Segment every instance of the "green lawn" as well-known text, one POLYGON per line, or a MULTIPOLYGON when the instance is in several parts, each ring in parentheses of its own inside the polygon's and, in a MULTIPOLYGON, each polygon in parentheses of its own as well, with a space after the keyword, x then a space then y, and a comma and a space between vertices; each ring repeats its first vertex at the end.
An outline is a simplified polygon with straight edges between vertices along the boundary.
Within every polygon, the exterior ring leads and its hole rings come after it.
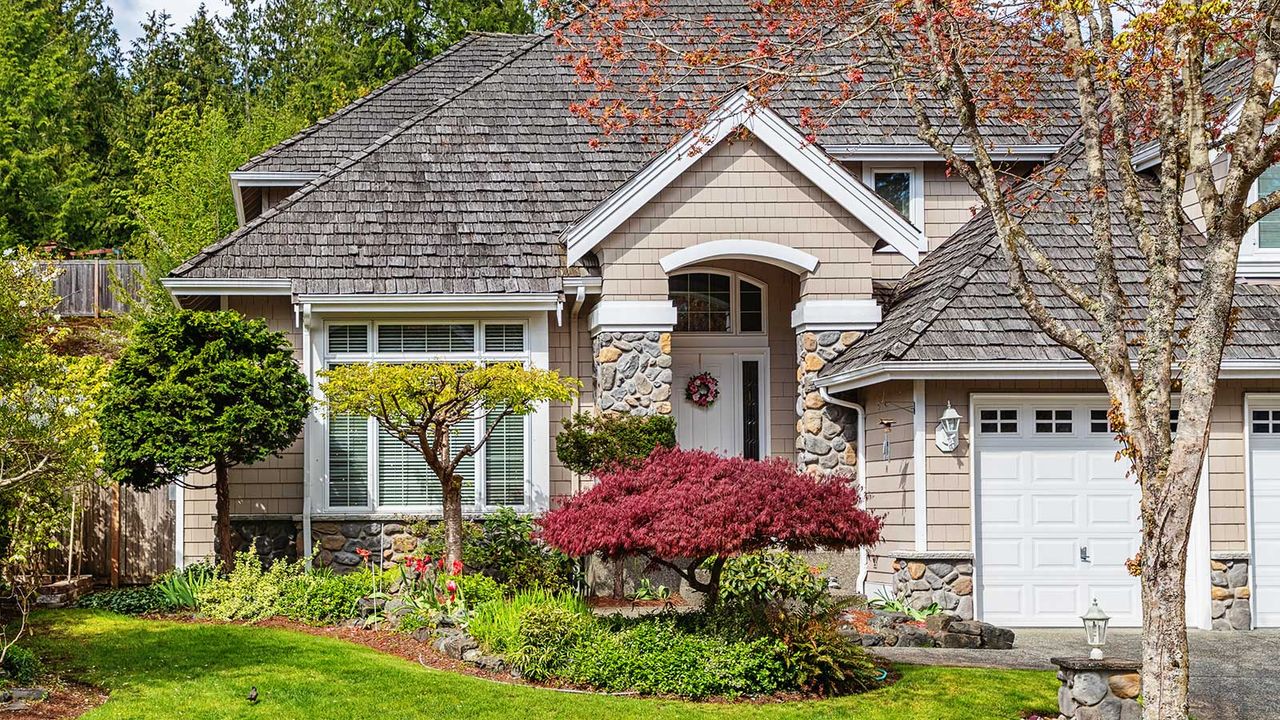
POLYGON ((111 700, 85 718, 294 718, 392 720, 404 718, 503 719, 560 718, 590 720, 688 718, 852 718, 871 720, 1014 720, 1023 710, 1055 707, 1057 682, 1052 672, 1004 671, 903 666, 901 681, 884 690, 841 699, 780 704, 705 704, 573 694, 500 684, 434 670, 354 644, 289 631, 243 626, 196 625, 135 619, 102 612, 77 610, 45 613, 36 617, 35 650, 69 675, 109 690, 111 700), (244 698, 252 684, 259 688, 261 703, 251 707, 244 698))

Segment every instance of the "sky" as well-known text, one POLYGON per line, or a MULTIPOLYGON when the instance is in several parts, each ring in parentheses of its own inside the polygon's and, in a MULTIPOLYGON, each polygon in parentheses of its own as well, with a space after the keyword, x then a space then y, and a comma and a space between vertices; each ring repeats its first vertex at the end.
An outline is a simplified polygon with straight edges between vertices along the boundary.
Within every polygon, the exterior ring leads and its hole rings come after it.
MULTIPOLYGON (((167 10, 172 16, 172 29, 180 29, 197 10, 202 0, 107 0, 107 4, 113 11, 116 28, 120 36, 122 48, 127 50, 132 42, 140 33, 140 24, 149 12, 156 10, 167 10)), ((211 13, 221 13, 225 8, 225 3, 221 0, 203 0, 205 4, 211 13)))

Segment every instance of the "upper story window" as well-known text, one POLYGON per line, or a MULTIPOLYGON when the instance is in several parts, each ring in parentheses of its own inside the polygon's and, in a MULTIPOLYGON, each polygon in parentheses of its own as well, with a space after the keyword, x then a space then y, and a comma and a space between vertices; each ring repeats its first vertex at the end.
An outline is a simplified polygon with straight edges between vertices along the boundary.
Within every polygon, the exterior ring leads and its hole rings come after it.
POLYGON ((669 279, 669 297, 677 309, 676 332, 737 334, 742 333, 762 333, 765 327, 765 302, 763 285, 734 273, 708 272, 690 272, 673 275, 669 279))
MULTIPOLYGON (((1274 212, 1257 222, 1257 248, 1264 250, 1280 250, 1280 212, 1274 212)), ((1272 166, 1262 174, 1257 183, 1257 196, 1265 196, 1280 189, 1280 166, 1272 166)))
MULTIPOLYGON (((440 484, 419 453, 377 426, 373 419, 346 415, 327 418, 325 486, 326 506, 332 510, 367 510, 391 512, 438 511, 442 503, 440 484)), ((522 322, 415 322, 359 323, 339 321, 326 325, 326 367, 358 362, 499 361, 529 361, 526 325, 522 322)), ((499 421, 483 450, 465 460, 458 470, 464 479, 463 504, 475 511, 502 505, 522 507, 529 503, 531 474, 526 450, 530 447, 530 418, 510 415, 499 421)), ((495 421, 478 413, 476 417, 453 428, 450 440, 454 448, 477 441, 495 421)))
POLYGON ((883 165, 867 163, 864 167, 864 183, 915 226, 922 230, 924 217, 923 182, 923 170, 921 164, 899 165, 883 165))

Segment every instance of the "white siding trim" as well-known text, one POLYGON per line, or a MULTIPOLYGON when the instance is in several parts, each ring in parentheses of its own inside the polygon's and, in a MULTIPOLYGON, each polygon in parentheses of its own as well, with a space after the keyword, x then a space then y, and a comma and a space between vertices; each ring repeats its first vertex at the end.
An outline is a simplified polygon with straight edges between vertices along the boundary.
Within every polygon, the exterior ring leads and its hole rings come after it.
POLYGON ((601 300, 589 314, 589 326, 592 334, 602 331, 615 331, 634 332, 653 331, 670 332, 676 323, 677 313, 674 303, 669 300, 648 301, 644 300, 601 300))
POLYGON ((653 160, 630 180, 563 234, 567 249, 568 265, 577 262, 697 161, 702 150, 714 146, 739 127, 747 129, 871 230, 915 264, 919 263, 920 234, 913 226, 832 158, 806 139, 791 125, 766 106, 759 105, 746 90, 737 93, 709 118, 704 128, 687 134, 671 148, 653 160))
MULTIPOLYGON (((881 362, 819 378, 816 384, 834 393, 848 391, 893 380, 910 379, 943 380, 952 379, 991 379, 1008 380, 1031 379, 1099 379, 1096 369, 1084 361, 896 361, 881 362)), ((1267 379, 1280 378, 1280 360, 1227 359, 1222 362, 1220 377, 1234 379, 1267 379)))
POLYGON ((927 551, 928 518, 927 513, 927 481, 926 404, 925 381, 916 379, 913 384, 913 417, 914 433, 913 444, 914 498, 914 549, 919 552, 927 551))
POLYGON ((845 331, 854 330, 872 330, 881 320, 882 311, 875 300, 867 299, 832 300, 809 300, 798 301, 791 315, 792 326, 799 332, 819 332, 829 330, 845 331))
POLYGON ((676 270, 692 265, 713 260, 733 259, 738 260, 758 260, 799 274, 815 271, 820 263, 818 258, 806 252, 777 243, 746 239, 726 239, 697 244, 677 251, 662 258, 660 264, 664 272, 669 274, 676 270))
POLYGON ((292 292, 290 279, 268 278, 215 278, 211 279, 178 277, 161 279, 161 283, 173 296, 194 295, 222 295, 239 296, 288 295, 292 292))

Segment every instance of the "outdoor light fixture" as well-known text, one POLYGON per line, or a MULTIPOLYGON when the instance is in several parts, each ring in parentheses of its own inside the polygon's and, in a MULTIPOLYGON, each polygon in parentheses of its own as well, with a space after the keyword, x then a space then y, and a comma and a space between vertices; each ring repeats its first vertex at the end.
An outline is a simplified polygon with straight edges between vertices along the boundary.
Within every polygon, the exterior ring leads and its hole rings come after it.
POLYGON ((882 460, 889 461, 891 454, 891 448, 890 433, 895 421, 887 419, 881 419, 880 424, 883 428, 882 455, 882 460))
POLYGON ((946 409, 940 417, 935 434, 935 446, 943 452, 953 452, 959 444, 959 427, 962 418, 948 400, 946 409))
POLYGON ((1090 658, 1094 660, 1103 660, 1103 653, 1102 648, 1105 644, 1109 616, 1099 607, 1096 597, 1090 608, 1081 618, 1083 622, 1086 634, 1086 643, 1091 647, 1090 658))

